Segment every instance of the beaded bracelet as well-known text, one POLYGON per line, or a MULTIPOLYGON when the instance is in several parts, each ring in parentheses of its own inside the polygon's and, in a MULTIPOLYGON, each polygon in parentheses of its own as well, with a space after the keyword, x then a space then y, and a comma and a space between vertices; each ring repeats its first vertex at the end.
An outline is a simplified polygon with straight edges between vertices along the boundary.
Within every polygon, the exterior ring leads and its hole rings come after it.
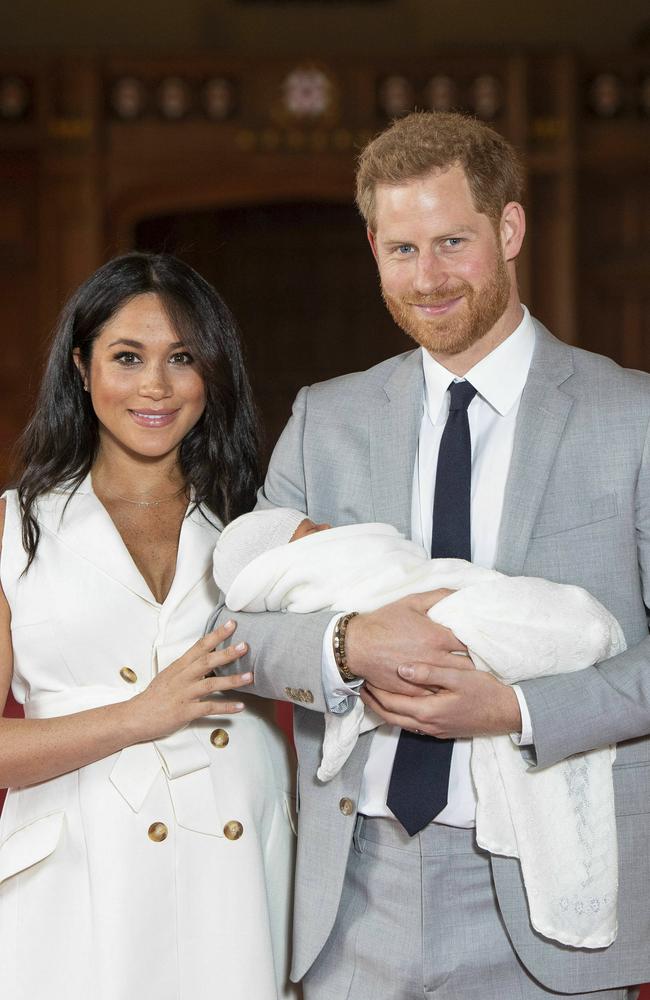
POLYGON ((335 661, 340 674, 343 680, 349 683, 357 678, 348 667, 345 648, 345 641, 347 629, 350 620, 358 615, 358 612, 351 612, 339 618, 334 627, 333 640, 333 648, 335 661))

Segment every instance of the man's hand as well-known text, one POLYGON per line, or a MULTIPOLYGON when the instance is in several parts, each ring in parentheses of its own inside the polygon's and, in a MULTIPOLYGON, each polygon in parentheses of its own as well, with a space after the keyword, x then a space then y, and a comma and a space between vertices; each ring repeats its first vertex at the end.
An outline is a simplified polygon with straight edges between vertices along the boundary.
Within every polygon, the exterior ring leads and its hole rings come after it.
POLYGON ((453 591, 440 589, 434 591, 408 596, 373 612, 361 614, 350 620, 346 635, 346 657, 349 668, 356 675, 363 678, 379 689, 404 695, 422 695, 421 688, 400 676, 398 669, 406 666, 441 667, 458 667, 458 653, 466 653, 466 647, 458 641, 451 631, 431 621, 426 615, 427 610, 453 591))
POLYGON ((411 675, 411 680, 427 686, 421 687, 419 696, 407 695, 381 689, 373 683, 366 683, 360 691, 364 703, 389 723, 411 731, 417 731, 441 738, 452 738, 515 733, 521 732, 521 717, 517 698, 512 688, 486 672, 449 666, 441 667, 414 666, 411 670, 402 668, 401 673, 411 675))

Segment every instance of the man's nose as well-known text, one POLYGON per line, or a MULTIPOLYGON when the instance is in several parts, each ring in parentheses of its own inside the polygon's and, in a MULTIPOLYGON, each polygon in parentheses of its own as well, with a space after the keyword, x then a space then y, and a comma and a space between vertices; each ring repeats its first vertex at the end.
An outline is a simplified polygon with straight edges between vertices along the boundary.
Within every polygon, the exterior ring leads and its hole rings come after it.
POLYGON ((414 280, 414 290, 421 294, 430 294, 441 288, 448 281, 448 273, 446 269, 445 262, 440 260, 433 251, 420 251, 417 259, 414 280))

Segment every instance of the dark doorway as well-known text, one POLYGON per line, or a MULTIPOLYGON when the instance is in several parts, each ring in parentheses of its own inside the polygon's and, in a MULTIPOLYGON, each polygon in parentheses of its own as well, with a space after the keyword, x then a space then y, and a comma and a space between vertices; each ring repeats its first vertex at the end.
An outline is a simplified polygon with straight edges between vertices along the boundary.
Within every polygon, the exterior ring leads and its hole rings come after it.
POLYGON ((187 213, 144 220, 136 227, 136 248, 174 253, 187 261, 214 284, 234 312, 243 335, 252 382, 263 422, 265 437, 264 457, 266 461, 289 415, 294 396, 301 386, 367 367, 413 346, 409 340, 395 327, 381 300, 374 262, 367 243, 362 222, 352 206, 328 203, 282 203, 187 213))

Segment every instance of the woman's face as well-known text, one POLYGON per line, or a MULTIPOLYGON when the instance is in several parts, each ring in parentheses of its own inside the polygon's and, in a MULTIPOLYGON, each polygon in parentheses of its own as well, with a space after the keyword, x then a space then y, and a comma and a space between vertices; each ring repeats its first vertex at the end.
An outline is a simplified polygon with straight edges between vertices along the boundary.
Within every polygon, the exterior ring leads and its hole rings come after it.
POLYGON ((84 377, 99 424, 100 440, 103 446, 113 443, 133 454, 150 458, 163 457, 175 451, 185 436, 202 416, 206 402, 205 384, 190 353, 179 339, 158 297, 151 292, 131 299, 108 322, 94 342, 89 370, 84 371, 77 351, 74 359, 84 377))

